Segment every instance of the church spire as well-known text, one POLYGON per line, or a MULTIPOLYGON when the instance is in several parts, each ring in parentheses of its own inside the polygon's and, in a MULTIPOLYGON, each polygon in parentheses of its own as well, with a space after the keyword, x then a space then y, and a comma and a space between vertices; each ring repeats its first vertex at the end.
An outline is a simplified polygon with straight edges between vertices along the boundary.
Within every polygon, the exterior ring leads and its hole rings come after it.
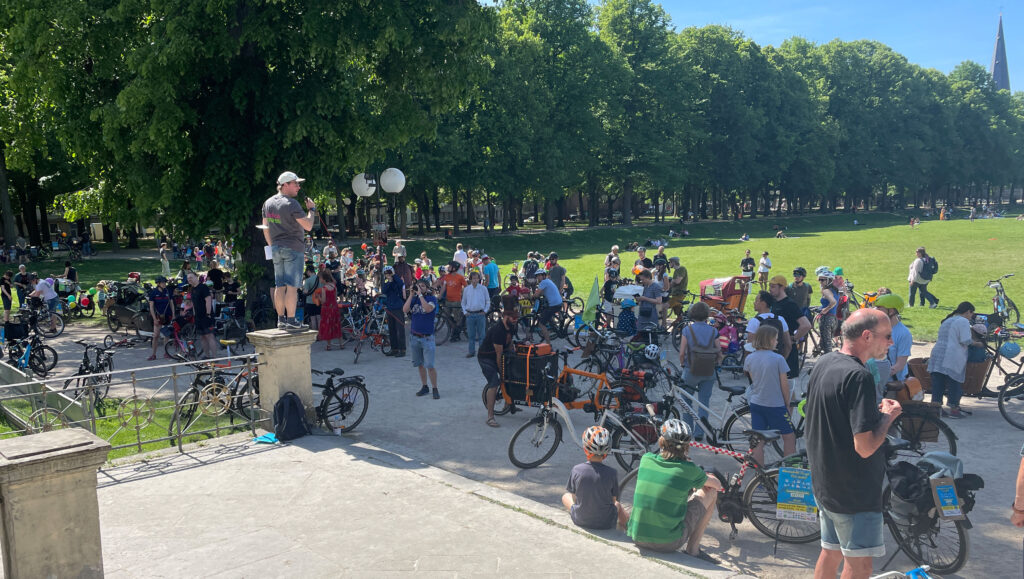
POLYGON ((991 72, 996 89, 1010 90, 1008 70, 1004 40, 1002 21, 1002 17, 1000 13, 998 30, 992 62, 991 68, 991 72))

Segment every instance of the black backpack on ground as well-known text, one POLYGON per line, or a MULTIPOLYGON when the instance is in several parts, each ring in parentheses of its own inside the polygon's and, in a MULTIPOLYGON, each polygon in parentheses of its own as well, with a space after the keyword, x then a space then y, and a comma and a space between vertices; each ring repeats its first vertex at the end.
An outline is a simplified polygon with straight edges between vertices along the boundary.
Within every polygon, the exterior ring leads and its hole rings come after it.
POLYGON ((781 321, 777 316, 767 317, 763 317, 763 315, 759 315, 755 317, 760 323, 759 327, 766 325, 777 328, 778 334, 778 341, 775 351, 780 354, 783 358, 787 358, 790 352, 792 345, 792 339, 788 332, 784 331, 781 321))
POLYGON ((279 441, 290 441, 306 435, 310 433, 310 428, 306 420, 304 407, 300 398, 293 392, 289 391, 284 394, 275 405, 273 414, 274 432, 279 441))

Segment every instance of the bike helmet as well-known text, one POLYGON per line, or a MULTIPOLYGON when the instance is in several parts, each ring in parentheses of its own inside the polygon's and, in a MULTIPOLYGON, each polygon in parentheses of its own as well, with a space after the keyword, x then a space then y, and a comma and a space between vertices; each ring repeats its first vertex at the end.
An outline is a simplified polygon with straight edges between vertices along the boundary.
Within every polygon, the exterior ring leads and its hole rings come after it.
POLYGON ((874 303, 875 307, 882 308, 895 309, 899 313, 901 313, 905 305, 903 298, 895 294, 886 294, 877 297, 874 303))
POLYGON ((609 267, 604 270, 609 277, 617 277, 619 274, 619 270, 615 268, 609 267))
POLYGON ((359 276, 364 276, 366 275, 366 271, 363 269, 357 269, 356 274, 359 276))
POLYGON ((383 273, 387 274, 388 273, 394 273, 394 270, 392 266, 388 265, 383 268, 383 273))
POLYGON ((653 361, 658 361, 660 354, 660 347, 656 344, 648 344, 644 349, 644 354, 647 359, 653 361))
POLYGON ((165 283, 168 281, 167 278, 162 275, 160 275, 155 278, 155 283, 159 284, 161 282, 165 283))
POLYGON ((438 269, 439 275, 443 276, 447 274, 447 266, 446 266, 441 265, 438 269))
POLYGON ((547 270, 543 268, 540 268, 535 271, 535 275, 540 275, 542 274, 546 276, 548 274, 547 270))
POLYGON ((796 267, 798 268, 794 268, 793 273, 792 271, 794 277, 799 276, 806 277, 807 272, 805 268, 801 267, 796 267))
POLYGON ((621 307, 624 308, 631 308, 637 306, 636 302, 632 299, 626 299, 621 303, 621 307))
POLYGON ((1021 351, 1021 347, 1017 343, 1013 342, 1005 342, 1000 346, 999 351, 1000 355, 1006 358, 1012 359, 1019 355, 1021 351))
POLYGON ((834 279, 835 275, 833 273, 831 269, 826 266, 820 266, 815 270, 816 276, 819 278, 834 279))
POLYGON ((691 433, 690 429, 685 423, 678 419, 674 418, 670 418, 664 422, 660 429, 661 436, 668 441, 682 443, 689 443, 691 439, 691 433))
POLYGON ((582 441, 585 454, 589 460, 593 457, 603 457, 607 456, 611 449, 611 437, 609 432, 605 427, 598 425, 588 427, 583 434, 582 441))

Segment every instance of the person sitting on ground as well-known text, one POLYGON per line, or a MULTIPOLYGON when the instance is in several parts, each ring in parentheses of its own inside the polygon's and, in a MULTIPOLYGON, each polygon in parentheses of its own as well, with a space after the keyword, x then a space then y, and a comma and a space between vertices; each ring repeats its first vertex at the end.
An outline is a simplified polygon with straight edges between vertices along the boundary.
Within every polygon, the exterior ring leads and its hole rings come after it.
MULTIPOLYGON (((789 406, 790 394, 787 376, 789 368, 785 358, 775 351, 781 334, 774 325, 762 324, 751 337, 755 351, 745 358, 743 366, 744 372, 750 381, 750 386, 747 391, 751 416, 751 424, 754 430, 777 430, 782 436, 784 451, 783 457, 796 453, 796 436, 790 419, 789 406)), ((764 444, 762 443, 752 450, 752 454, 759 464, 764 465, 764 444)))
POLYGON ((661 453, 648 453, 642 456, 636 479, 632 510, 627 527, 627 534, 639 548, 662 552, 674 552, 685 545, 687 555, 701 557, 700 542, 714 509, 721 483, 714 477, 710 477, 688 458, 691 437, 689 428, 678 419, 670 418, 662 425, 658 445, 661 453))
POLYGON ((598 425, 588 427, 582 437, 584 452, 587 460, 574 466, 570 473, 566 488, 567 492, 562 495, 562 503, 569 512, 572 520, 577 526, 590 529, 610 529, 614 527, 625 528, 631 516, 618 500, 619 489, 617 473, 615 469, 602 463, 611 451, 611 434, 605 427, 598 425))
POLYGON ((743 233, 740 238, 740 241, 744 241, 745 242, 750 240, 750 238, 748 234, 747 233, 743 233))

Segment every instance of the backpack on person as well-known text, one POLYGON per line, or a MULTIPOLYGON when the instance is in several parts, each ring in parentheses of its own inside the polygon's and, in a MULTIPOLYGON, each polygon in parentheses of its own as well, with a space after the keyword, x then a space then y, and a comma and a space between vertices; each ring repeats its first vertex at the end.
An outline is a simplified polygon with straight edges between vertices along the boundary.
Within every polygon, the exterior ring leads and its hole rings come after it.
POLYGON ((759 327, 767 325, 775 328, 778 332, 778 342, 774 351, 779 354, 783 357, 787 359, 792 347, 792 339, 789 333, 783 330, 782 324, 780 320, 777 316, 767 317, 761 317, 764 315, 759 315, 755 317, 759 322, 759 327))
POLYGON ((939 266, 936 259, 932 256, 926 256, 923 263, 921 275, 922 278, 930 280, 939 272, 939 266))
POLYGON ((306 420, 304 407, 300 398, 294 392, 288 391, 277 402, 274 407, 273 416, 274 432, 279 441, 290 441, 309 434, 311 430, 306 420))
POLYGON ((721 351, 717 332, 712 332, 704 345, 697 341, 692 325, 686 328, 689 332, 687 347, 687 366, 691 375, 698 378, 708 378, 716 375, 716 369, 721 351))

